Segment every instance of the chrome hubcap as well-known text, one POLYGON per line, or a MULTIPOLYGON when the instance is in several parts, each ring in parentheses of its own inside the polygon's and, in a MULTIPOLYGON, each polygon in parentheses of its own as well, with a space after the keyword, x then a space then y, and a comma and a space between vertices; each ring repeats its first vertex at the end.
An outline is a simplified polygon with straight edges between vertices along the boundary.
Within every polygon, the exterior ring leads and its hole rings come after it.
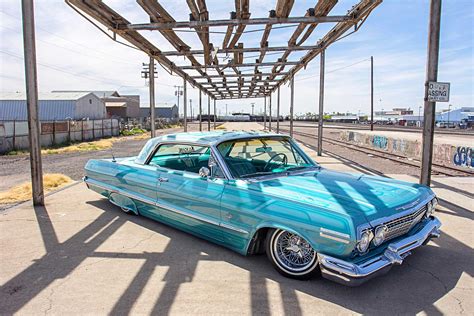
POLYGON ((299 236, 286 231, 281 231, 275 238, 273 249, 276 256, 276 259, 281 266, 288 270, 296 272, 303 271, 312 265, 316 259, 316 252, 312 248, 307 241, 299 236))

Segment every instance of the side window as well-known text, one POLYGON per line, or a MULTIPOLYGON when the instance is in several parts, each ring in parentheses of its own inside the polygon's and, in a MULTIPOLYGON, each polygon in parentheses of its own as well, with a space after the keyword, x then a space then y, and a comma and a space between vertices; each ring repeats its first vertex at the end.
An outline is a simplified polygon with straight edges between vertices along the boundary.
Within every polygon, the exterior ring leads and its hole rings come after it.
POLYGON ((148 164, 158 166, 169 169, 197 173, 201 167, 208 167, 210 154, 210 150, 209 147, 184 144, 164 144, 159 146, 148 164))

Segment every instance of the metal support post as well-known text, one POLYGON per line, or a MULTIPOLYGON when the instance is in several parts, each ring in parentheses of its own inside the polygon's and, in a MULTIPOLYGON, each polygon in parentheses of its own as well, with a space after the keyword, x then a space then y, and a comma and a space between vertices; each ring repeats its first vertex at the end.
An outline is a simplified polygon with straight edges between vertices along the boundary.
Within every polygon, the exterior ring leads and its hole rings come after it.
POLYGON ((280 85, 277 89, 277 122, 276 120, 277 128, 277 133, 279 133, 279 126, 280 120, 279 122, 280 114, 280 85))
POLYGON ((294 102, 294 75, 292 75, 290 83, 290 137, 293 137, 293 120, 294 102))
POLYGON ((214 120, 213 124, 214 123, 213 125, 215 131, 216 128, 216 122, 217 118, 216 107, 216 99, 213 99, 214 111, 213 109, 214 115, 214 120))
POLYGON ((374 126, 374 120, 373 116, 374 112, 374 94, 373 77, 373 56, 371 56, 371 123, 370 130, 373 131, 374 126))
POLYGON ((271 131, 272 115, 272 103, 271 94, 270 92, 269 99, 269 122, 268 120, 269 126, 268 124, 269 128, 269 131, 271 131))
POLYGON ((199 131, 202 131, 202 91, 200 88, 199 93, 199 131))
POLYGON ((430 7, 429 33, 428 38, 428 58, 427 63, 424 102, 424 120, 422 146, 421 172, 420 179, 420 184, 430 185, 432 164, 435 117, 435 108, 436 102, 428 102, 428 82, 433 81, 437 81, 438 70, 439 48, 440 27, 441 7, 441 0, 431 0, 430 7))
POLYGON ((209 132, 211 128, 210 125, 211 127, 210 110, 210 99, 211 101, 210 97, 211 98, 209 94, 208 97, 208 108, 207 115, 208 113, 207 117, 208 116, 207 122, 208 120, 208 130, 209 132))
POLYGON ((184 124, 184 132, 187 132, 187 83, 186 79, 183 79, 183 94, 184 101, 183 99, 184 108, 183 106, 184 124))
POLYGON ((155 69, 154 63, 154 59, 151 55, 150 57, 149 66, 149 90, 150 106, 151 134, 151 138, 153 138, 156 136, 155 121, 155 85, 154 81, 155 77, 154 69, 155 69))
POLYGON ((38 94, 37 77, 36 58, 35 35, 34 12, 33 0, 22 0, 22 12, 24 55, 27 102, 28 130, 28 134, 30 149, 30 160, 32 187, 32 191, 33 205, 44 205, 43 175, 42 168, 39 121, 38 116, 38 94))
POLYGON ((266 96, 264 96, 264 130, 266 130, 267 115, 266 104, 266 96))
POLYGON ((325 65, 325 50, 323 49, 320 54, 320 78, 319 105, 318 128, 318 138, 317 155, 320 156, 322 155, 322 146, 323 130, 324 96, 324 75, 325 69, 324 71, 325 65))

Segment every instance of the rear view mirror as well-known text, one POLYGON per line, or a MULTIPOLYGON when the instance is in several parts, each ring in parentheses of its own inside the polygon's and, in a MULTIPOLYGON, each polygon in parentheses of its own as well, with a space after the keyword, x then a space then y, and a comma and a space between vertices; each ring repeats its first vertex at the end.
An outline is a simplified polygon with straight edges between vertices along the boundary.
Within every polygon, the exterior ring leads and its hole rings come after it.
POLYGON ((201 167, 199 170, 199 174, 202 178, 206 178, 209 177, 210 173, 210 170, 209 169, 205 167, 201 167))

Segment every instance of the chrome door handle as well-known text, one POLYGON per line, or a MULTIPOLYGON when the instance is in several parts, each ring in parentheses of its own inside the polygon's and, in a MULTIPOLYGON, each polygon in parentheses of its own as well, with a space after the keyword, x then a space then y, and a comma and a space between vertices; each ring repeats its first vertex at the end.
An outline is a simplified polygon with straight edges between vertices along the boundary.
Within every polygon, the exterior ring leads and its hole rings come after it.
POLYGON ((170 181, 169 180, 168 178, 164 178, 160 177, 159 179, 158 177, 158 181, 161 183, 170 181))

